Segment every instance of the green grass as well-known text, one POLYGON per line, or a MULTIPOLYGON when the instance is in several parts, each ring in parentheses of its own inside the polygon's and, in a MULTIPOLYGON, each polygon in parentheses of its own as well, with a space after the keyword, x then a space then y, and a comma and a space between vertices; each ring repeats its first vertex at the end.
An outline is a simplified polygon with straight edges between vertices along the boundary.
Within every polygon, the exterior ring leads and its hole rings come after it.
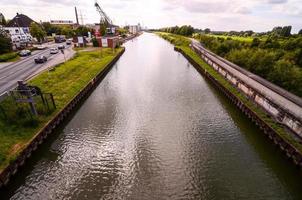
POLYGON ((0 62, 13 62, 19 60, 20 58, 18 54, 19 53, 13 52, 9 53, 1 54, 0 57, 0 62))
POLYGON ((238 40, 238 41, 250 43, 252 42, 254 38, 252 37, 245 37, 235 36, 231 36, 219 35, 207 34, 207 35, 212 37, 221 38, 225 39, 230 38, 234 40, 238 40))
POLYGON ((1 102, 0 104, 5 111, 6 115, 10 115, 12 120, 8 120, 1 116, 2 112, 0 110, 0 171, 4 169, 10 162, 15 159, 18 154, 31 140, 40 129, 54 116, 74 97, 76 96, 78 92, 88 84, 90 80, 96 76, 99 72, 103 70, 108 63, 113 60, 122 49, 121 48, 113 52, 112 49, 108 49, 96 50, 88 52, 78 52, 76 57, 69 61, 56 67, 55 69, 49 72, 47 71, 39 75, 30 81, 29 82, 30 85, 34 85, 40 87, 44 93, 53 93, 57 108, 54 112, 45 112, 37 118, 30 119, 30 115, 25 107, 21 107, 21 110, 16 108, 16 104, 9 98, 1 102))
POLYGON ((240 92, 228 81, 220 74, 217 72, 210 66, 201 59, 199 55, 194 52, 187 44, 190 40, 182 36, 172 34, 162 33, 155 33, 157 34, 170 42, 180 49, 188 56, 198 63, 198 65, 209 73, 213 77, 222 85, 238 98, 259 117, 268 125, 282 138, 290 144, 294 146, 296 149, 302 153, 302 145, 289 134, 285 130, 282 126, 277 123, 269 116, 266 113, 263 109, 257 106, 240 92), (178 42, 171 42, 172 41, 176 41, 179 40, 178 42))

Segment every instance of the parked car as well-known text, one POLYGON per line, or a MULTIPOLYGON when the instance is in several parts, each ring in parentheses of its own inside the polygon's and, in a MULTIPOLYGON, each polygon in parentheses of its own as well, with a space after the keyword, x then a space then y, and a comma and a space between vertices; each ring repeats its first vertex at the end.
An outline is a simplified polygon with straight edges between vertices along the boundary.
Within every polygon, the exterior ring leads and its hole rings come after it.
POLYGON ((72 42, 69 38, 66 42, 66 45, 71 45, 72 43, 72 42))
POLYGON ((58 48, 51 48, 50 50, 50 54, 57 54, 59 52, 58 48))
POLYGON ((34 59, 35 63, 43 63, 47 61, 47 60, 46 56, 42 56, 44 55, 40 56, 39 56, 34 59))
POLYGON ((19 54, 21 57, 26 56, 27 56, 31 55, 31 51, 29 50, 23 50, 19 52, 19 54))
POLYGON ((36 48, 39 50, 43 50, 47 47, 45 46, 41 45, 36 48))
POLYGON ((60 45, 59 44, 58 49, 62 50, 60 49, 65 49, 65 46, 64 45, 60 45))

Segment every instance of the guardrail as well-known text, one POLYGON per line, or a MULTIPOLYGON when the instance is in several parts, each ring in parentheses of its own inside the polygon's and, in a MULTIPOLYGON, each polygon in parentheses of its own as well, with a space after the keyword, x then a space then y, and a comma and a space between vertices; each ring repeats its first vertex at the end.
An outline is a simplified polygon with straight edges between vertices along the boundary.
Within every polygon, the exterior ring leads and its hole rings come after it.
POLYGON ((196 42, 192 42, 191 46, 194 51, 200 55, 205 62, 215 69, 218 73, 222 75, 233 85, 237 88, 250 99, 255 103, 261 107, 277 121, 285 126, 302 139, 302 100, 298 97, 273 84, 254 74, 222 58, 213 53, 206 49, 196 42))

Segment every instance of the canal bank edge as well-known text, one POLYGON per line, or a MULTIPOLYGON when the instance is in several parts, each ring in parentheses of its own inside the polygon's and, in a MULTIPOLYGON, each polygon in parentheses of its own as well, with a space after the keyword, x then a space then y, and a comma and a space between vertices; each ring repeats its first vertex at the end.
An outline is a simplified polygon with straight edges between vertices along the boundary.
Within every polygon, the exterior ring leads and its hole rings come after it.
POLYGON ((11 176, 17 173, 19 167, 23 166, 27 158, 31 157, 32 152, 34 152, 38 147, 38 145, 43 143, 43 140, 55 130, 57 126, 61 124, 69 115, 84 98, 89 96, 89 95, 98 85, 104 78, 119 59, 125 51, 125 46, 115 57, 114 57, 112 61, 105 66, 103 70, 96 75, 84 88, 80 90, 76 96, 71 100, 50 120, 47 123, 43 128, 39 130, 28 144, 19 154, 16 159, 12 162, 0 172, 0 187, 7 184, 10 180, 11 176))
POLYGON ((224 94, 235 104, 238 108, 262 130, 263 130, 264 134, 268 136, 268 138, 284 152, 285 152, 286 156, 292 159, 293 163, 301 167, 302 167, 302 153, 291 144, 285 140, 268 124, 254 111, 248 106, 239 98, 223 85, 202 66, 199 64, 184 51, 180 48, 175 46, 174 50, 182 54, 194 67, 198 72, 209 80, 224 94))

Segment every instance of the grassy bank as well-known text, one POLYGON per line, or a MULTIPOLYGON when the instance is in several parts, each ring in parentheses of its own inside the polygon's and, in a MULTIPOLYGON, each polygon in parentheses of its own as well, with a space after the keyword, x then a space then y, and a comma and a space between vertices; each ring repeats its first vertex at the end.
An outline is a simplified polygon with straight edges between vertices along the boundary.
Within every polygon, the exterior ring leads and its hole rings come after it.
POLYGON ((39 117, 33 117, 30 113, 27 105, 25 104, 21 105, 16 103, 9 97, 4 101, 0 103, 0 124, 0 171, 9 164, 28 143, 39 130, 54 116, 84 87, 86 86, 88 82, 104 69, 106 65, 112 61, 122 49, 116 49, 113 53, 112 49, 99 49, 91 51, 78 52, 75 58, 67 62, 56 67, 52 71, 47 71, 37 76, 30 81, 28 84, 38 86, 45 93, 53 93, 57 109, 53 111, 46 111, 38 107, 39 117))
POLYGON ((177 47, 183 50, 183 52, 199 64, 200 67, 207 70, 207 72, 211 75, 221 84, 231 92, 237 97, 248 107, 252 110, 267 124, 273 128, 278 135, 286 141, 291 144, 298 150, 302 153, 302 145, 289 134, 286 132, 282 126, 278 124, 269 116, 266 113, 263 109, 257 106, 247 98, 240 92, 220 74, 217 72, 210 66, 202 60, 198 54, 197 54, 189 47, 190 41, 188 38, 181 36, 172 34, 164 33, 156 33, 160 36, 165 39, 169 41, 177 47))
POLYGON ((243 42, 251 43, 253 41, 254 37, 248 37, 232 36, 220 35, 208 34, 208 36, 219 38, 222 38, 226 40, 226 39, 230 38, 234 40, 237 40, 243 42))

